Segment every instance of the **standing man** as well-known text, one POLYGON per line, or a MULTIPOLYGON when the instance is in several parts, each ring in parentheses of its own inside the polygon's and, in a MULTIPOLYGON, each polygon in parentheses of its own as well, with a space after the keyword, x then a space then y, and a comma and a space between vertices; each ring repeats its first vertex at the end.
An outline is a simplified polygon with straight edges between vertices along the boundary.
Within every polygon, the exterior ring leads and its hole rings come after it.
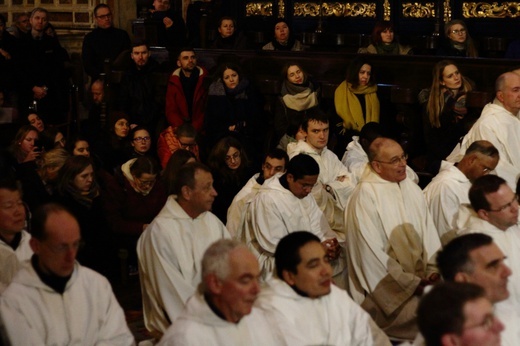
POLYGON ((332 269, 325 250, 321 244, 319 238, 309 232, 294 232, 287 235, 278 243, 275 254, 276 269, 278 278, 274 278, 268 281, 268 286, 260 295, 258 305, 265 313, 273 328, 278 328, 283 331, 283 341, 288 345, 390 345, 388 338, 365 311, 348 296, 347 292, 332 284, 332 269))
POLYGON ((302 129, 306 136, 306 138, 295 143, 290 143, 287 147, 287 152, 290 158, 298 154, 306 154, 315 159, 320 168, 320 172, 317 184, 312 188, 312 194, 321 210, 324 214, 330 226, 336 233, 341 242, 345 240, 344 214, 347 201, 351 194, 355 186, 355 182, 348 170, 341 162, 335 154, 327 148, 329 136, 329 120, 326 114, 317 108, 308 111, 302 123, 302 129))
POLYGON ((515 188, 520 170, 520 151, 516 149, 520 147, 520 119, 517 117, 520 110, 520 75, 513 72, 508 72, 499 76, 496 81, 495 86, 496 96, 493 102, 486 105, 483 110, 480 117, 465 136, 459 149, 457 146, 447 160, 453 162, 457 162, 467 149, 471 143, 477 140, 486 140, 492 143, 498 150, 500 154, 500 161, 496 168, 497 175, 503 177, 508 183, 510 187, 515 188))
POLYGON ((113 21, 112 12, 108 5, 104 4, 98 4, 94 9, 93 13, 95 22, 97 27, 84 37, 82 51, 82 58, 85 71, 90 77, 92 81, 98 79, 100 74, 104 72, 104 61, 108 59, 110 66, 122 52, 131 48, 131 44, 130 39, 126 31, 113 27, 113 21))
POLYGON ((283 345, 277 328, 270 328, 262 311, 253 306, 260 292, 258 261, 245 245, 235 240, 223 239, 214 243, 206 250, 202 259, 201 271, 202 279, 197 291, 188 301, 184 310, 180 316, 166 332, 158 345, 256 345, 260 346, 271 345, 283 345))
POLYGON ((493 171, 499 162, 499 154, 497 149, 488 141, 481 140, 473 142, 468 149, 461 161, 455 164, 447 163, 441 166, 441 171, 433 179, 424 190, 424 193, 434 222, 437 228, 442 244, 446 244, 454 234, 450 231, 456 228, 457 215, 459 208, 462 204, 469 203, 468 193, 472 182, 476 179, 493 171))
POLYGON ((30 245, 35 254, 30 261, 26 261, 0 299, 0 312, 12 345, 98 345, 102 344, 121 345, 134 345, 134 339, 127 326, 123 311, 118 303, 106 278, 76 262, 76 255, 81 242, 79 225, 75 217, 62 206, 55 204, 47 204, 36 210, 31 221, 32 236, 30 245))
POLYGON ((213 179, 209 169, 201 163, 195 162, 184 165, 178 173, 173 185, 173 191, 174 195, 170 195, 164 207, 139 238, 137 250, 142 291, 147 293, 143 295, 144 320, 146 327, 158 340, 169 326, 181 313, 189 297, 193 295, 201 279, 201 262, 203 254, 207 247, 217 240, 230 237, 228 232, 220 220, 210 212, 214 199, 217 194, 213 187, 213 179))
POLYGON ((439 254, 437 260, 438 266, 443 278, 446 282, 463 282, 475 284, 483 288, 487 298, 495 307, 495 313, 505 325, 505 329, 501 334, 503 346, 515 346, 520 344, 520 315, 517 303, 513 301, 508 288, 508 281, 512 272, 505 262, 507 258, 490 236, 479 233, 474 233, 461 236, 449 242, 439 254))
POLYGON ((199 133, 202 131, 204 123, 204 107, 206 102, 207 92, 203 86, 203 82, 209 73, 202 67, 197 66, 197 59, 193 48, 182 48, 177 58, 177 64, 178 68, 172 74, 169 79, 166 96, 166 117, 169 124, 173 127, 178 127, 184 123, 191 123, 199 133))
POLYGON ((13 180, 7 178, 0 180, 0 293, 9 284, 21 265, 20 264, 31 257, 33 253, 29 245, 30 234, 25 230, 26 215, 25 208, 22 198, 21 187, 13 180))
POLYGON ((413 340, 417 332, 415 313, 419 299, 425 286, 436 282, 439 278, 435 262, 435 256, 441 244, 421 189, 407 177, 406 170, 407 156, 397 142, 387 138, 377 138, 369 147, 369 161, 361 178, 352 195, 345 213, 347 229, 347 252, 349 267, 350 291, 355 301, 361 305, 389 337, 413 340))

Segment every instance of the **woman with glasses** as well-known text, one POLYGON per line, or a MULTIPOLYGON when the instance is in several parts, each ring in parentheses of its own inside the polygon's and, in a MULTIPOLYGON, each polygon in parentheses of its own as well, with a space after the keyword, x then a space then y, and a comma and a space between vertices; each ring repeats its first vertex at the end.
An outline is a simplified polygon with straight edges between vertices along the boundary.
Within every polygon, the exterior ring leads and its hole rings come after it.
POLYGON ((469 57, 473 58, 478 57, 478 52, 472 39, 467 29, 465 22, 459 19, 455 19, 445 24, 445 33, 446 39, 445 43, 441 46, 437 52, 437 56, 448 56, 469 57))
POLYGON ((157 160, 156 150, 152 148, 153 147, 153 141, 150 133, 145 127, 141 126, 137 126, 131 130, 129 135, 131 148, 130 146, 127 150, 126 160, 129 160, 133 158, 137 158, 145 155, 153 158, 157 160))
POLYGON ((427 153, 430 165, 430 171, 435 174, 438 172, 440 162, 446 158, 451 152, 460 139, 468 132, 472 122, 467 115, 466 100, 466 94, 473 89, 472 82, 462 75, 458 67, 453 61, 447 60, 442 60, 435 65, 433 71, 431 88, 420 91, 419 100, 424 104, 423 120, 424 138, 426 143, 427 153))
POLYGON ((120 174, 106 181, 106 192, 103 197, 103 204, 107 219, 113 233, 117 236, 116 241, 117 247, 127 249, 129 256, 128 260, 130 266, 137 266, 136 247, 138 238, 147 226, 160 211, 166 202, 167 196, 166 190, 160 175, 160 167, 156 159, 146 156, 131 159, 122 165, 120 174))
POLYGON ((213 148, 208 158, 208 165, 212 171, 214 183, 214 187, 218 194, 213 203, 212 211, 225 225, 227 218, 227 211, 234 197, 241 189, 254 173, 250 168, 247 155, 241 142, 233 137, 226 137, 218 141, 213 148))
POLYGON ((95 270, 108 277, 114 274, 117 267, 117 259, 113 245, 113 237, 106 219, 101 197, 102 191, 97 181, 92 161, 86 156, 72 156, 67 159, 59 171, 58 184, 57 189, 58 193, 56 197, 57 202, 65 206, 77 219, 80 227, 83 246, 78 253, 78 261, 83 265, 95 270))

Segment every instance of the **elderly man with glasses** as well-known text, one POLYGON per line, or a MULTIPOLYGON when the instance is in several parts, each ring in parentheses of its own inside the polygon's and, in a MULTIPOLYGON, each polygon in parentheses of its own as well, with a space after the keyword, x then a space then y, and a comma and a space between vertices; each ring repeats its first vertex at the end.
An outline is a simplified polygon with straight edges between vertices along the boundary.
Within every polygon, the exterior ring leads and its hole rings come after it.
POLYGON ((355 300, 368 312, 383 331, 392 338, 412 340, 417 332, 415 311, 424 287, 437 281, 439 277, 435 263, 435 256, 441 244, 424 196, 420 188, 407 176, 406 169, 407 155, 398 143, 388 138, 378 138, 370 145, 368 155, 369 159, 362 176, 351 197, 345 213, 347 230, 347 249, 350 292, 355 300))

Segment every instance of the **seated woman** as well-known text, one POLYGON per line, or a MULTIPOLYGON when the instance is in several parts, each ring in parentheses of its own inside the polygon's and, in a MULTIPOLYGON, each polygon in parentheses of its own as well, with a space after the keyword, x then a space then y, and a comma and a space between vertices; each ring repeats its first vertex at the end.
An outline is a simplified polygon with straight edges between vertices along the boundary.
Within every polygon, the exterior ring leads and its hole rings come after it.
POLYGON ((346 145, 351 140, 352 136, 358 134, 364 125, 369 122, 379 122, 380 110, 379 100, 377 94, 377 87, 371 63, 361 57, 353 60, 350 64, 347 70, 346 80, 339 85, 335 92, 334 101, 336 114, 343 120, 337 126, 341 128, 338 138, 338 147, 343 149, 346 145))
POLYGON ((62 132, 57 129, 58 128, 52 127, 48 127, 40 133, 39 137, 43 150, 50 150, 54 148, 65 148, 66 140, 62 132))
POLYGON ((262 47, 263 50, 269 50, 292 51, 303 51, 304 48, 300 41, 295 39, 291 34, 288 26, 285 20, 279 19, 276 23, 274 29, 274 39, 270 42, 262 47))
POLYGON ((236 24, 235 20, 231 17, 223 17, 219 19, 218 28, 218 34, 211 47, 215 49, 228 49, 243 50, 247 49, 247 41, 245 36, 240 32, 236 32, 236 24))
POLYGON ((444 28, 445 32, 446 40, 442 46, 438 49, 437 56, 445 56, 468 57, 474 58, 478 56, 478 52, 472 39, 467 29, 465 22, 459 19, 455 19, 445 24, 444 28))
POLYGON ((442 60, 436 64, 433 70, 433 78, 431 89, 421 91, 419 98, 425 106, 423 126, 424 128, 424 137, 427 147, 427 151, 432 173, 438 172, 441 160, 444 160, 451 152, 461 137, 465 135, 469 129, 471 121, 466 116, 467 111, 465 103, 466 99, 466 93, 473 89, 471 82, 461 74, 457 66, 453 61, 447 60, 442 60))
POLYGON ((137 126, 131 130, 129 135, 130 139, 131 146, 127 150, 127 159, 137 158, 145 155, 156 158, 155 150, 151 150, 152 146, 152 139, 149 131, 145 127, 141 126, 137 126))
POLYGON ((411 47, 407 46, 401 45, 395 37, 394 30, 394 26, 392 22, 377 22, 373 30, 371 38, 372 43, 367 47, 358 49, 358 53, 367 54, 384 54, 405 55, 409 55, 413 54, 411 47))
POLYGON ((90 157, 90 146, 88 140, 84 137, 80 135, 76 135, 66 142, 66 146, 65 147, 69 154, 75 156, 81 156, 90 157))
POLYGON ((184 149, 189 151, 194 154, 197 160, 200 160, 199 155, 199 147, 197 143, 197 133, 193 125, 186 123, 176 128, 170 126, 160 134, 157 144, 157 151, 162 168, 166 168, 171 156, 179 149, 184 149))
POLYGON ((244 145, 249 155, 255 158, 261 157, 261 151, 263 147, 264 129, 265 123, 262 119, 263 104, 261 100, 261 96, 252 86, 249 81, 243 74, 240 67, 233 63, 228 63, 220 66, 218 72, 217 79, 209 86, 206 112, 205 117, 205 129, 209 147, 213 146, 218 140, 228 135, 232 135, 238 138, 244 145))
POLYGON ((218 194, 213 203, 212 211, 225 225, 227 218, 227 211, 234 197, 241 189, 254 173, 250 168, 246 153, 241 142, 233 137, 225 137, 218 142, 213 148, 208 158, 208 165, 212 171, 214 183, 214 187, 218 194))
POLYGON ((320 88, 310 81, 306 72, 297 63, 289 62, 282 69, 282 78, 281 95, 278 99, 275 110, 275 130, 276 138, 280 139, 288 133, 296 133, 307 111, 312 108, 318 107, 320 99, 320 88))
POLYGON ((73 156, 68 158, 59 172, 57 202, 67 206, 68 210, 76 217, 81 229, 82 247, 78 253, 78 260, 81 264, 99 272, 106 276, 113 275, 117 265, 117 259, 113 245, 113 237, 102 206, 101 190, 98 185, 91 160, 84 156, 73 156))
POLYGON ((129 259, 130 265, 137 265, 137 258, 135 250, 139 236, 160 211, 166 202, 167 196, 164 185, 160 176, 160 168, 156 160, 147 156, 141 156, 130 160, 121 166, 122 175, 115 177, 107 183, 103 204, 107 219, 113 233, 117 235, 116 242, 120 248, 126 248, 129 252, 129 259))
POLYGON ((29 113, 27 117, 28 123, 33 126, 41 133, 45 129, 45 125, 43 121, 37 113, 29 113))
POLYGON ((120 167, 122 163, 126 162, 127 158, 126 154, 131 146, 128 136, 129 138, 130 125, 128 116, 122 112, 113 112, 109 119, 108 132, 104 133, 94 144, 93 152, 100 156, 99 157, 103 168, 112 175, 120 167))
POLYGON ((27 163, 30 162, 35 163, 35 160, 39 159, 41 154, 41 148, 37 142, 39 138, 39 134, 38 130, 34 127, 30 125, 23 125, 17 132, 14 139, 11 143, 9 147, 9 151, 12 156, 17 164, 27 163))

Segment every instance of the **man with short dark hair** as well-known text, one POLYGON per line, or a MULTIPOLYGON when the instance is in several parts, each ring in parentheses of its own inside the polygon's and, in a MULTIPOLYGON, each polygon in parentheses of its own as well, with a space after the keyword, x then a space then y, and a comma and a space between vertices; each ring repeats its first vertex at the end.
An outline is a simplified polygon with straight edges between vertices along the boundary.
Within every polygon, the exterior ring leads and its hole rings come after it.
POLYGON ((100 74, 104 72, 104 62, 108 59, 110 66, 123 51, 130 49, 131 41, 126 31, 113 27, 113 17, 112 12, 109 6, 105 4, 99 4, 93 9, 93 14, 96 24, 96 28, 89 33, 84 37, 82 49, 82 60, 85 71, 93 81, 99 78, 100 74))
POLYGON ((189 299, 183 312, 166 332, 158 345, 256 345, 260 346, 269 345, 283 345, 276 329, 270 328, 263 313, 253 306, 260 291, 258 261, 245 245, 235 240, 223 239, 214 243, 206 250, 202 259, 201 272, 202 280, 196 293, 189 299))
POLYGON ((292 158, 287 165, 287 172, 280 176, 276 175, 264 183, 250 204, 247 211, 245 231, 246 241, 250 249, 259 259, 263 280, 267 280, 272 276, 274 269, 274 255, 276 247, 281 238, 290 233, 301 230, 308 230, 317 236, 327 249, 327 253, 333 263, 337 282, 339 286, 344 286, 346 277, 343 276, 344 265, 343 258, 340 257, 341 247, 334 233, 330 228, 323 214, 310 193, 318 178, 320 170, 318 165, 312 157, 304 154, 299 154, 292 158))
POLYGON ((124 111, 130 118, 130 124, 133 124, 146 127, 153 135, 154 139, 157 135, 157 129, 159 122, 164 116, 164 99, 165 89, 160 87, 159 78, 159 64, 156 60, 152 58, 148 43, 142 40, 134 40, 132 45, 130 56, 133 62, 122 77, 119 104, 118 109, 124 111))
POLYGON ((261 293, 257 305, 265 312, 273 328, 278 328, 283 331, 283 340, 286 345, 390 345, 388 338, 375 324, 367 313, 348 296, 347 292, 332 284, 332 268, 329 263, 327 254, 318 237, 307 231, 297 231, 287 235, 278 243, 274 257, 276 266, 277 277, 268 281, 268 286, 261 293))
POLYGON ((118 303, 106 278, 76 262, 76 256, 81 241, 79 225, 75 217, 62 206, 55 204, 47 204, 36 210, 31 221, 32 238, 29 242, 34 254, 30 261, 26 261, 0 299, 0 310, 11 344, 16 345, 90 345, 101 344, 134 345, 134 339, 126 324, 123 311, 118 303))
POLYGON ((369 161, 362 176, 351 197, 345 213, 347 229, 347 238, 350 293, 355 301, 368 311, 377 324, 391 337, 412 340, 417 332, 415 311, 424 287, 434 283, 439 279, 435 262, 435 256, 441 245, 436 228, 430 215, 426 201, 420 188, 407 177, 406 166, 407 156, 397 142, 387 138, 377 138, 370 145, 368 155, 369 161))
POLYGON ((449 232, 456 228, 456 224, 459 208, 462 204, 469 203, 468 193, 472 183, 476 179, 493 171, 499 162, 499 154, 497 149, 488 141, 480 140, 471 144, 460 162, 453 164, 446 162, 442 165, 441 170, 438 174, 423 191, 425 195, 431 213, 442 243, 445 244, 453 237, 453 232, 449 232))
POLYGON ((212 243, 217 240, 230 237, 225 227, 215 215, 210 212, 214 200, 217 194, 213 186, 213 179, 209 168, 197 161, 183 166, 178 173, 173 184, 173 195, 170 195, 164 207, 146 229, 139 239, 137 247, 141 285, 143 293, 143 305, 145 326, 152 334, 158 340, 171 323, 180 315, 188 298, 194 294, 201 278, 200 274, 201 270, 200 263, 204 250, 212 243))
POLYGON ((5 178, 0 180, 0 294, 10 282, 20 267, 20 264, 31 257, 33 253, 29 245, 30 234, 25 230, 26 216, 25 207, 22 198, 21 186, 12 179, 5 178))
POLYGON ((437 285, 422 298, 417 311, 419 328, 425 339, 426 346, 497 346, 502 344, 500 334, 504 327, 500 319, 495 316, 492 303, 487 298, 483 289, 477 285, 466 283, 442 283, 437 285))
POLYGON ((486 105, 482 111, 481 115, 463 139, 462 144, 457 146, 447 159, 448 161, 457 162, 467 149, 471 143, 477 140, 486 140, 492 143, 496 147, 500 154, 500 160, 496 168, 497 174, 505 179, 510 187, 514 188, 520 171, 520 151, 516 149, 520 147, 520 119, 517 117, 520 110, 520 75, 513 72, 506 72, 498 77, 495 84, 495 98, 493 102, 486 105))
POLYGON ((184 123, 191 123, 198 132, 202 131, 204 123, 204 107, 206 103, 207 92, 204 88, 203 83, 209 73, 202 67, 197 66, 197 59, 193 48, 181 48, 177 58, 177 68, 169 78, 166 97, 166 117, 169 124, 173 127, 178 127, 184 123))
POLYGON ((198 133, 190 123, 185 123, 176 128, 169 126, 160 134, 157 143, 157 152, 163 169, 165 169, 172 154, 179 149, 187 150, 194 154, 197 160, 200 160, 199 153, 199 146, 197 142, 198 133))
POLYGON ((317 184, 312 188, 312 194, 316 201, 320 209, 324 214, 331 228, 337 235, 340 241, 345 241, 345 227, 343 217, 347 201, 355 186, 356 182, 352 177, 349 171, 341 162, 335 154, 327 148, 330 127, 328 116, 317 107, 307 111, 302 123, 302 129, 306 136, 304 139, 294 143, 289 143, 287 147, 287 152, 290 158, 298 154, 306 154, 314 158, 320 167, 320 172, 317 184))
POLYGON ((237 194, 234 198, 227 212, 227 220, 226 227, 232 236, 242 240, 243 237, 243 231, 246 219, 246 213, 248 206, 256 195, 264 182, 277 174, 284 174, 289 160, 286 152, 277 148, 268 153, 265 157, 262 167, 261 172, 254 175, 237 194))
POLYGON ((28 13, 24 12, 13 15, 15 16, 14 17, 14 22, 12 26, 5 30, 18 39, 25 35, 29 33, 31 29, 31 26, 28 13))
POLYGON ((518 201, 518 196, 513 192, 504 179, 494 175, 490 175, 481 177, 475 180, 469 191, 469 198, 471 206, 464 205, 460 207, 458 225, 461 227, 455 232, 459 235, 473 233, 482 233, 492 237, 494 242, 508 258, 507 262, 513 270, 513 275, 511 276, 509 289, 512 295, 512 299, 520 305, 520 229, 518 225, 519 206, 518 201))
POLYGON ((506 264, 506 257, 490 236, 480 233, 465 234, 454 239, 446 245, 442 251, 438 253, 437 261, 440 272, 445 281, 452 282, 467 282, 481 286, 490 302, 495 305, 496 314, 506 326, 505 330, 501 334, 503 346, 514 346, 520 344, 520 331, 518 327, 520 323, 520 315, 518 305, 510 295, 508 287, 508 280, 511 275, 511 270, 506 264))

